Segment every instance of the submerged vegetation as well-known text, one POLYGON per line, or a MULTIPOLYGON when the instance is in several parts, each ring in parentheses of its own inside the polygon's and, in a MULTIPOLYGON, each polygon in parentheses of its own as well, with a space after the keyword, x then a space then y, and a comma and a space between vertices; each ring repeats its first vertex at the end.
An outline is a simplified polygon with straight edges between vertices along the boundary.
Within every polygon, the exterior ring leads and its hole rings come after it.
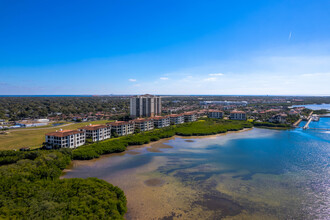
POLYGON ((66 219, 122 219, 127 210, 126 203, 126 198, 123 191, 119 188, 96 178, 79 179, 81 178, 65 179, 59 179, 63 169, 69 165, 72 159, 89 159, 96 158, 103 154, 125 151, 126 147, 130 145, 140 145, 177 135, 189 136, 196 135, 208 135, 240 130, 244 128, 248 128, 252 127, 252 123, 245 121, 236 121, 209 119, 199 121, 155 130, 122 137, 114 138, 106 141, 95 143, 80 147, 74 150, 69 149, 51 150, 13 151, 0 151, 0 218, 5 219, 9 218, 16 219, 45 219, 49 218, 66 219))
POLYGON ((8 164, 0 166, 0 219, 48 219, 46 218, 67 219, 75 218, 84 219, 107 219, 111 218, 118 219, 122 219, 126 211, 126 199, 122 190, 102 180, 95 178, 79 179, 81 178, 67 179, 59 179, 63 169, 71 162, 71 150, 65 149, 55 151, 37 150, 28 152, 3 151, 0 153, 2 164, 8 164))
POLYGON ((96 158, 101 155, 110 153, 119 152, 125 151, 126 147, 130 145, 141 145, 145 144, 165 138, 171 137, 175 135, 188 136, 196 136, 209 135, 223 133, 229 131, 236 131, 240 130, 244 128, 248 128, 252 127, 252 123, 245 121, 217 120, 218 119, 207 119, 198 121, 170 127, 166 128, 158 129, 151 131, 135 134, 108 140, 80 147, 74 150, 73 151, 73 159, 82 160, 86 160, 96 158))

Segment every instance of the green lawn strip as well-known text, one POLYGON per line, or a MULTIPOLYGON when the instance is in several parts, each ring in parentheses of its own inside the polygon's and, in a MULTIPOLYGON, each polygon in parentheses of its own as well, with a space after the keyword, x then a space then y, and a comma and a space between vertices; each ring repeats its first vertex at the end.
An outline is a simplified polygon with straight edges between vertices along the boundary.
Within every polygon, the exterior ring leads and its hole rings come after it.
POLYGON ((67 126, 59 127, 56 126, 45 129, 46 128, 35 128, 32 130, 23 129, 19 130, 11 131, 12 130, 7 130, 8 134, 0 134, 0 150, 10 150, 19 149, 23 147, 30 147, 31 149, 40 148, 45 140, 45 134, 51 132, 53 132, 60 129, 67 130, 73 130, 91 124, 104 124, 110 121, 106 120, 100 120, 102 121, 97 121, 77 123, 72 124, 67 126))

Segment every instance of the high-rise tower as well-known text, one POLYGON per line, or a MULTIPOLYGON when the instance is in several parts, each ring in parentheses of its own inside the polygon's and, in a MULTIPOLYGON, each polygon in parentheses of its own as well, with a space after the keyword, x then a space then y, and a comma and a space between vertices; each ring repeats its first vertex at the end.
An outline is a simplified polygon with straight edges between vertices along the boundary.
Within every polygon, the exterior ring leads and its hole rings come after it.
POLYGON ((141 95, 130 98, 130 115, 132 118, 141 117, 152 117, 156 115, 160 115, 161 113, 161 97, 147 94, 145 95, 141 95))

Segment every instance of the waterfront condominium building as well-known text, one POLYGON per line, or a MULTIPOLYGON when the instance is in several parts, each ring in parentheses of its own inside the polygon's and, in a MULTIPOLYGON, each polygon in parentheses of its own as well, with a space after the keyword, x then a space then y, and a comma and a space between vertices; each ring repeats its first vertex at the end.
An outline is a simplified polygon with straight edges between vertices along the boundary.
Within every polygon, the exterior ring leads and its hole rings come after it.
POLYGON ((161 114, 161 108, 162 110, 161 101, 161 97, 147 94, 145 95, 141 95, 133 97, 130 98, 130 115, 132 118, 141 117, 153 117, 161 114))
POLYGON ((85 131, 86 135, 86 138, 91 138, 93 142, 105 140, 110 138, 111 136, 111 126, 103 125, 91 125, 90 123, 90 125, 79 128, 79 130, 84 131, 85 131))
POLYGON ((153 116, 154 126, 157 128, 161 128, 170 126, 170 117, 168 116, 155 116, 154 118, 153 116))
POLYGON ((152 118, 139 118, 134 120, 135 126, 135 128, 140 130, 141 132, 148 131, 154 129, 154 122, 152 118))
POLYGON ((55 148, 53 147, 60 148, 75 148, 85 144, 85 140, 86 136, 84 131, 74 130, 62 130, 62 129, 58 131, 45 134, 46 144, 47 148, 55 148))
POLYGON ((173 124, 180 124, 184 123, 184 115, 182 114, 173 114, 169 115, 170 117, 170 123, 173 124))
POLYGON ((134 132, 135 125, 134 121, 118 121, 114 122, 110 122, 106 124, 109 126, 111 126, 111 132, 115 132, 118 136, 123 136, 131 134, 135 133, 134 132))
POLYGON ((230 119, 233 120, 246 120, 246 113, 243 111, 239 111, 235 110, 231 112, 230 113, 230 119))
POLYGON ((192 122, 197 120, 197 114, 194 112, 188 112, 184 113, 184 118, 185 122, 192 122))
POLYGON ((208 113, 208 117, 210 118, 214 118, 219 119, 223 118, 223 111, 217 110, 209 110, 208 113))

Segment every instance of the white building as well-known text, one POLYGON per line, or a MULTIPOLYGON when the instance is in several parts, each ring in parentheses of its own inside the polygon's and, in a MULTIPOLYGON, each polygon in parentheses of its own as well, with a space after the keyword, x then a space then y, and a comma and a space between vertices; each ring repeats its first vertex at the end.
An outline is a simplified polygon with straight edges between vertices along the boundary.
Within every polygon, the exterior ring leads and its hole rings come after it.
POLYGON ((106 124, 109 126, 111 126, 111 132, 115 132, 118 136, 123 136, 127 135, 132 134, 134 133, 135 125, 134 121, 117 121, 115 122, 111 122, 106 124))
POLYGON ((184 113, 184 118, 185 122, 192 122, 197 120, 197 114, 194 112, 188 112, 184 113))
POLYGON ((233 120, 246 120, 246 113, 243 111, 235 111, 237 110, 233 111, 230 113, 230 119, 233 120))
POLYGON ((217 110, 209 110, 208 113, 208 117, 210 118, 214 118, 219 119, 223 118, 223 111, 217 110))
POLYGON ((170 123, 173 124, 181 124, 185 122, 184 119, 184 115, 182 114, 173 114, 169 115, 170 119, 170 123))
POLYGON ((74 130, 64 130, 60 130, 55 132, 48 133, 45 135, 46 141, 46 143, 48 147, 65 148, 75 148, 81 146, 86 143, 85 142, 86 137, 84 131, 74 130))
POLYGON ((157 117, 153 117, 154 125, 157 128, 161 128, 170 126, 170 117, 168 116, 155 116, 157 117))
POLYGON ((111 138, 111 126, 101 125, 91 125, 90 123, 90 125, 79 128, 79 130, 84 131, 86 134, 86 138, 91 138, 93 142, 105 140, 111 138))
POLYGON ((23 121, 18 121, 14 124, 21 126, 19 127, 32 127, 43 126, 48 125, 48 122, 30 121, 32 120, 21 120, 23 121))
POLYGON ((147 94, 146 95, 142 95, 130 98, 130 115, 132 118, 141 117, 153 117, 161 114, 161 108, 162 110, 161 103, 161 97, 147 94))
POLYGON ((154 129, 154 120, 151 118, 139 118, 134 120, 135 126, 135 128, 140 130, 142 132, 152 130, 154 129))

